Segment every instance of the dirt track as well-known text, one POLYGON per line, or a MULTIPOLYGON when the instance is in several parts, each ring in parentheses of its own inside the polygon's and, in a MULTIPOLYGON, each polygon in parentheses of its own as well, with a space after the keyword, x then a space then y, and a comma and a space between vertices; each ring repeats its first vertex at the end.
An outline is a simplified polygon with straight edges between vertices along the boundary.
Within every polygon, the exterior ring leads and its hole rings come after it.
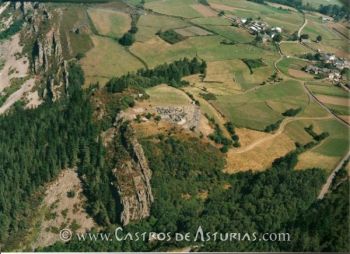
POLYGON ((330 119, 331 117, 332 116, 327 116, 325 117, 301 117, 285 118, 281 124, 279 128, 276 133, 269 135, 271 136, 264 137, 260 139, 245 147, 238 149, 233 150, 233 153, 239 154, 247 152, 253 149, 260 144, 268 141, 275 138, 279 135, 282 134, 287 124, 295 121, 304 120, 321 120, 330 119))
POLYGON ((323 186, 318 196, 318 199, 323 199, 325 195, 328 191, 334 178, 336 174, 342 167, 344 163, 350 156, 350 152, 348 152, 344 158, 340 161, 336 167, 332 172, 330 176, 328 177, 326 182, 323 186))

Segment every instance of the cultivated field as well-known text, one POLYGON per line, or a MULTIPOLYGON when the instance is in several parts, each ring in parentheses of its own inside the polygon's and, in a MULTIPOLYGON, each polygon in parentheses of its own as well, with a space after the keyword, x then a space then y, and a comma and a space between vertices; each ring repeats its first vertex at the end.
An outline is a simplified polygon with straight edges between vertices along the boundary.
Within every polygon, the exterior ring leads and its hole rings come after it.
POLYGON ((244 127, 259 130, 263 130, 267 126, 274 123, 283 118, 280 112, 289 107, 294 108, 302 107, 303 108, 308 104, 308 98, 299 82, 291 81, 286 81, 276 85, 271 85, 243 94, 218 96, 216 101, 213 102, 234 124, 240 127, 244 127), (275 109, 271 107, 271 103, 279 103, 274 105, 275 109))
POLYGON ((76 56, 79 53, 85 53, 90 50, 93 46, 92 40, 89 35, 90 34, 89 19, 85 7, 81 7, 76 5, 69 5, 62 14, 60 25, 60 34, 62 46, 63 53, 64 57, 69 59, 76 56), (75 33, 73 28, 78 29, 75 33))
POLYGON ((349 147, 349 128, 344 126, 345 125, 333 119, 327 119, 329 120, 315 121, 307 121, 303 122, 304 126, 307 126, 313 123, 314 129, 317 133, 325 131, 331 135, 323 141, 317 146, 311 150, 300 156, 299 161, 297 168, 301 169, 303 168, 318 167, 326 169, 331 169, 335 167, 338 162, 346 153, 349 147))
POLYGON ((167 85, 160 85, 155 87, 147 89, 146 91, 149 96, 150 94, 150 101, 149 99, 150 104, 155 105, 189 105, 191 102, 190 98, 183 92, 182 91, 167 85))
POLYGON ((285 75, 302 80, 308 81, 314 79, 314 76, 303 71, 302 72, 302 68, 311 63, 308 63, 310 62, 299 59, 293 58, 285 58, 279 62, 278 65, 279 68, 285 75))
POLYGON ((125 13, 109 9, 95 8, 91 8, 87 11, 94 24, 99 34, 114 37, 120 37, 126 32, 130 29, 131 19, 129 15, 125 13))
POLYGON ((129 53, 125 49, 112 39, 96 36, 92 36, 94 48, 87 53, 85 58, 82 59, 81 64, 86 75, 86 84, 89 85, 90 83, 99 82, 103 85, 111 78, 114 76, 118 76, 126 73, 130 71, 136 71, 136 70, 144 67, 140 61, 129 53))
POLYGON ((283 53, 284 54, 288 56, 299 56, 308 53, 313 53, 313 51, 309 48, 306 47, 295 41, 290 41, 292 42, 285 42, 280 44, 280 47, 283 53))
POLYGON ((145 7, 154 11, 157 12, 171 16, 178 16, 186 18, 190 18, 201 17, 203 12, 202 10, 198 10, 197 6, 198 2, 194 0, 179 0, 175 1, 169 0, 157 0, 153 1, 150 1, 146 3, 145 7))

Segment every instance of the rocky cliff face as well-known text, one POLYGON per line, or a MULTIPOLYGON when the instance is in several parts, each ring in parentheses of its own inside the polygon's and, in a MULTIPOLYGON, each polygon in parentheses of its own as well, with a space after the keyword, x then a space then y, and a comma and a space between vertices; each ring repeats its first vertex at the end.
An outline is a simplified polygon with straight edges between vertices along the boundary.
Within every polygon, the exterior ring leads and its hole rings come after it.
POLYGON ((60 25, 61 14, 59 9, 48 9, 45 4, 32 2, 16 2, 15 8, 21 10, 27 22, 23 39, 26 42, 32 41, 31 58, 31 66, 32 72, 38 76, 42 77, 43 84, 47 84, 43 93, 43 97, 51 96, 54 101, 58 99, 62 93, 66 91, 68 85, 68 75, 67 64, 64 60, 62 50, 62 46, 60 38, 60 25))
POLYGON ((150 215, 150 208, 154 200, 150 183, 152 174, 142 148, 137 139, 133 130, 129 126, 123 135, 124 143, 129 155, 129 159, 125 160, 119 165, 114 168, 113 172, 117 180, 116 184, 115 184, 119 195, 122 208, 120 220, 123 225, 127 225, 131 222, 146 218, 150 215))
POLYGON ((47 72, 51 68, 55 67, 55 65, 63 64, 62 53, 62 49, 59 37, 59 29, 51 29, 46 35, 43 39, 37 38, 34 44, 33 55, 33 69, 35 73, 39 73, 41 71, 47 72))

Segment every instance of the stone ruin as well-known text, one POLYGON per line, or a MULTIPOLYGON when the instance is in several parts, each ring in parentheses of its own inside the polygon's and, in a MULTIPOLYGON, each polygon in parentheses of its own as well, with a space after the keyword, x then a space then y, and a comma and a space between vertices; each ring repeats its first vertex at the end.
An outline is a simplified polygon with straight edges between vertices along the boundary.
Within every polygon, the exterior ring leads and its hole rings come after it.
POLYGON ((188 129, 197 128, 199 124, 200 118, 200 108, 196 105, 191 105, 189 106, 157 106, 155 109, 156 113, 164 120, 166 120, 174 124, 180 125, 184 128, 188 129))

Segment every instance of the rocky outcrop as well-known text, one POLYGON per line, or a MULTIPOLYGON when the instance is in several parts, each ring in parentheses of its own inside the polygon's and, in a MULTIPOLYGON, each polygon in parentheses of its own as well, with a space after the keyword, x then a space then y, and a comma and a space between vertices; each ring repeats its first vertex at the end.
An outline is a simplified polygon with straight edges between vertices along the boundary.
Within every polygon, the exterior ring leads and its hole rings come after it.
POLYGON ((150 183, 152 172, 148 165, 148 163, 143 151, 142 147, 139 143, 133 131, 130 127, 127 127, 126 132, 122 133, 125 146, 129 154, 129 158, 115 168, 113 172, 117 180, 116 183, 116 187, 120 198, 120 202, 122 209, 120 217, 120 220, 123 225, 127 225, 131 222, 146 218, 150 215, 150 208, 154 200, 150 183))
POLYGON ((47 98, 49 96, 54 101, 67 91, 68 83, 68 64, 64 59, 60 31, 60 25, 61 13, 59 9, 48 9, 44 3, 36 3, 24 2, 20 8, 22 9, 28 24, 26 27, 26 32, 24 35, 24 39, 28 41, 32 41, 31 64, 32 72, 43 78, 41 84, 47 84, 42 95, 47 98))
POLYGON ((34 45, 33 56, 33 68, 34 72, 38 74, 41 71, 47 72, 52 66, 59 64, 63 64, 62 57, 62 49, 59 37, 59 29, 55 30, 52 30, 47 33, 44 39, 37 38, 34 45))

